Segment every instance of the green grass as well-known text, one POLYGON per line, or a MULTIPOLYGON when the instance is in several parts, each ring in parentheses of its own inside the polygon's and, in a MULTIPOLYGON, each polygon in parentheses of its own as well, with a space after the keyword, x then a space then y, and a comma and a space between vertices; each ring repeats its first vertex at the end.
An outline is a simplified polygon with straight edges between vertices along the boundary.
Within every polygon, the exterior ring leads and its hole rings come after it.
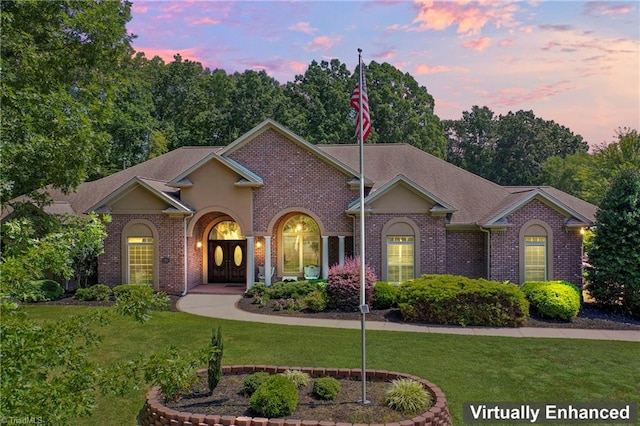
MULTIPOLYGON (((435 383, 445 392, 456 425, 462 424, 462 403, 475 401, 550 402, 640 401, 640 343, 563 339, 531 339, 372 331, 367 331, 367 368, 399 371, 418 375, 435 383)), ((103 342, 93 354, 100 364, 126 359, 138 353, 151 353, 157 348, 174 345, 186 351, 194 351, 208 346, 213 326, 221 325, 224 339, 223 365, 242 364, 270 364, 294 367, 313 366, 357 368, 361 367, 360 330, 313 328, 220 320, 173 312, 160 312, 147 324, 138 324, 129 319, 119 318, 102 330, 103 342)), ((125 398, 102 397, 92 418, 78 420, 77 425, 95 424, 106 425, 134 425, 136 416, 144 402, 146 391, 142 390, 125 398)), ((41 306, 25 308, 32 319, 54 319, 65 315, 87 311, 94 308, 41 306)))

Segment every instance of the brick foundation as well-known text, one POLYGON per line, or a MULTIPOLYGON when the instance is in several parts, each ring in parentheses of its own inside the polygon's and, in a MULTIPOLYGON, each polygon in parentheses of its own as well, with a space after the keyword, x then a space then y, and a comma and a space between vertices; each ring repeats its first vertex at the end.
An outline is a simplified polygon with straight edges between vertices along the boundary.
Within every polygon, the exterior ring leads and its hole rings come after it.
MULTIPOLYGON (((175 411, 163 405, 163 396, 158 387, 154 387, 147 393, 147 401, 138 418, 140 425, 147 426, 218 426, 299 426, 304 425, 327 426, 353 426, 349 423, 338 423, 327 421, 313 420, 270 419, 256 417, 207 415, 175 411)), ((382 370, 367 370, 367 379, 377 381, 389 381, 400 378, 407 378, 420 382, 433 398, 433 406, 427 411, 419 415, 400 422, 385 424, 389 426, 426 426, 430 425, 447 426, 452 424, 445 395, 438 386, 422 378, 407 374, 382 370)), ((222 368, 224 375, 238 375, 264 371, 274 374, 283 372, 293 367, 254 365, 243 365, 239 366, 226 366, 222 368)), ((313 377, 331 376, 338 378, 349 378, 360 379, 362 375, 361 369, 313 368, 300 368, 313 377)), ((207 370, 201 370, 205 375, 207 370)), ((359 423, 358 426, 368 426, 359 423)), ((380 421, 377 425, 384 424, 380 421)))

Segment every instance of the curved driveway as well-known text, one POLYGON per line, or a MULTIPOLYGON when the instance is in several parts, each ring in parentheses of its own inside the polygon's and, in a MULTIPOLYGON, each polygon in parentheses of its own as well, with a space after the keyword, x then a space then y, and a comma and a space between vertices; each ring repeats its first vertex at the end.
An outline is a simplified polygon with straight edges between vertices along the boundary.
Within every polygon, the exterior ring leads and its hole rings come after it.
MULTIPOLYGON (((450 334, 488 336, 543 338, 562 338, 608 340, 640 342, 640 330, 602 330, 580 329, 543 328, 522 327, 518 328, 464 327, 452 327, 389 322, 366 321, 366 330, 377 330, 450 334)), ((189 294, 179 299, 177 306, 180 311, 197 315, 208 317, 242 321, 304 326, 352 329, 361 329, 361 321, 355 320, 314 319, 299 317, 290 317, 249 313, 238 309, 235 304, 242 296, 238 295, 204 294, 189 294)))

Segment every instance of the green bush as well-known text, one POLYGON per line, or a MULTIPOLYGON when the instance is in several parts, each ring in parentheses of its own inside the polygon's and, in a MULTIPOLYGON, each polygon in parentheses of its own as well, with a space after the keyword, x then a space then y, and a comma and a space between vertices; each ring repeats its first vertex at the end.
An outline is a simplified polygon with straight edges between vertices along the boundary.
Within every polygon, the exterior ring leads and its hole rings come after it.
POLYGON ((222 377, 222 371, 221 362, 223 354, 223 342, 221 328, 219 325, 217 329, 213 330, 211 344, 209 348, 207 373, 208 379, 208 387, 211 394, 212 394, 220 381, 222 377))
POLYGON ((437 324, 495 326, 500 327, 509 326, 513 327, 522 325, 526 320, 529 314, 529 304, 520 288, 513 284, 449 275, 424 275, 418 278, 402 283, 399 288, 398 299, 398 305, 405 321, 421 322, 437 324))
POLYGON ((85 288, 81 288, 77 289, 74 298, 78 300, 85 301, 106 301, 110 300, 113 296, 113 291, 109 286, 102 284, 98 284, 85 288))
POLYGON ((169 300, 164 293, 154 293, 153 289, 149 286, 144 284, 126 284, 114 287, 113 291, 115 298, 115 303, 114 307, 116 311, 124 315, 131 316, 136 320, 142 322, 147 321, 150 317, 149 310, 167 310, 170 306, 169 300))
POLYGON ((388 282, 380 281, 375 283, 374 288, 374 294, 373 309, 388 309, 396 306, 397 303, 398 287, 388 282))
POLYGON ((327 301, 326 292, 319 288, 318 288, 313 291, 305 296, 304 299, 307 309, 313 312, 321 312, 325 310, 327 306, 327 301))
POLYGON ((425 411, 431 403, 432 399, 430 395, 419 382, 409 379, 398 379, 393 381, 390 388, 385 394, 385 402, 390 408, 408 415, 416 415, 425 411))
POLYGON ((242 390, 245 395, 250 396, 256 391, 258 387, 264 383, 267 379, 271 377, 270 373, 264 372, 256 372, 246 377, 243 382, 242 390))
POLYGON ((313 394, 319 398, 325 400, 334 400, 340 391, 341 390, 341 386, 340 382, 336 379, 332 377, 323 377, 315 380, 313 384, 313 394))
POLYGON ((64 291, 60 285, 60 284, 55 281, 49 280, 32 280, 24 283, 20 288, 20 289, 14 292, 17 300, 23 302, 37 302, 48 301, 57 299, 63 295, 64 291))
POLYGON ((253 394, 250 399, 250 404, 251 408, 257 415, 269 418, 277 418, 289 415, 296 409, 298 401, 298 392, 293 382, 282 375, 273 375, 260 385, 253 394))
POLYGON ((303 281, 281 282, 277 282, 268 287, 267 288, 267 294, 270 299, 300 299, 307 295, 318 288, 318 284, 313 284, 308 281, 304 280, 303 281))
POLYGON ((294 384, 298 390, 306 386, 311 382, 311 378, 308 373, 297 370, 286 370, 282 375, 287 378, 294 383, 294 384))
POLYGON ((565 281, 558 281, 536 282, 533 281, 522 284, 521 288, 531 305, 532 310, 540 316, 543 317, 568 321, 577 316, 580 308, 580 292, 578 288, 565 281))

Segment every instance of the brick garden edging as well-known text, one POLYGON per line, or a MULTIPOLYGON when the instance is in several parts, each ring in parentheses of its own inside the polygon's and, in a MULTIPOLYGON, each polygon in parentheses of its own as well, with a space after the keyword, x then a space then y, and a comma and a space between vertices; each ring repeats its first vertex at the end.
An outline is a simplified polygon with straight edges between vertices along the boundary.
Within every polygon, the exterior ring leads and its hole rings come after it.
MULTIPOLYGON (((178 412, 163 405, 163 396, 158 387, 154 387, 147 394, 147 400, 138 417, 139 424, 146 426, 262 426, 355 426, 349 423, 340 423, 318 420, 270 419, 265 418, 241 416, 227 416, 196 414, 187 412, 178 412)), ((452 425, 445 395, 438 386, 420 377, 403 373, 380 370, 367 370, 367 379, 373 381, 389 381, 401 378, 406 378, 414 380, 422 384, 427 391, 433 396, 434 405, 427 411, 415 417, 395 423, 386 423, 385 426, 427 426, 431 425, 446 426, 452 425)), ((349 378, 356 379, 362 379, 361 369, 330 368, 292 367, 257 365, 222 366, 222 374, 229 375, 251 374, 255 372, 267 372, 273 374, 281 373, 287 370, 299 370, 307 373, 312 377, 330 376, 339 379, 349 378)), ((206 374, 206 370, 201 370, 198 374, 206 374)), ((358 424, 357 426, 370 426, 363 424, 358 424)), ((382 426, 381 422, 375 426, 382 426)))

